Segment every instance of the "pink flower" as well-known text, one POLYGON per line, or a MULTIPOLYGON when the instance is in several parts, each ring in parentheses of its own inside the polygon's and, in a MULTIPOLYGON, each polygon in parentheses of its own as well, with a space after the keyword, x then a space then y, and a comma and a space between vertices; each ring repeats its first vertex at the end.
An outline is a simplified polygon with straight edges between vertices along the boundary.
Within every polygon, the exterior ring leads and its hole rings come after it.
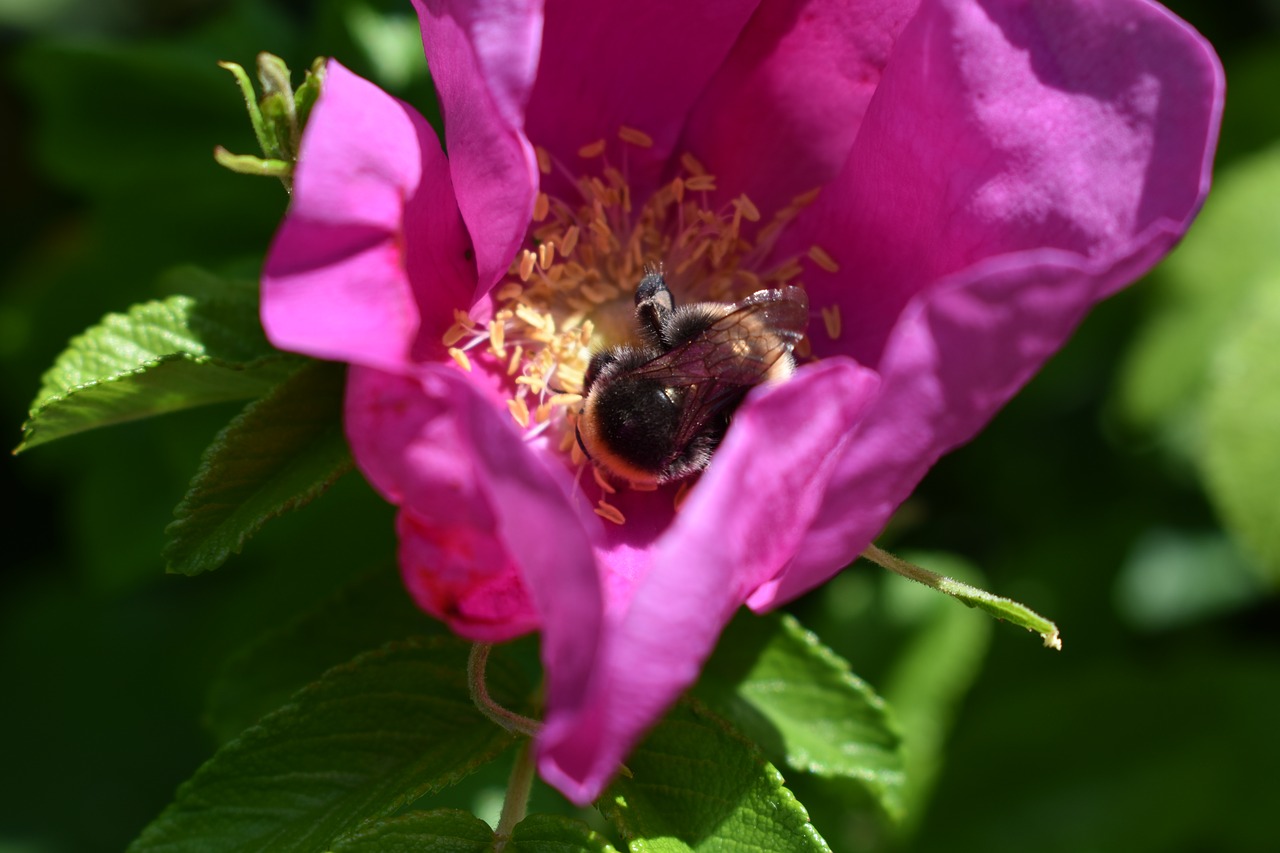
POLYGON ((446 157, 434 132, 417 113, 334 63, 305 135, 291 208, 264 271, 262 321, 278 347, 351 363, 345 425, 359 467, 398 511, 402 572, 415 600, 466 638, 494 642, 539 629, 548 682, 545 722, 538 744, 542 775, 577 803, 596 798, 632 745, 697 674, 725 622, 742 603, 764 611, 823 583, 859 554, 939 456, 971 438, 1064 341, 1091 306, 1152 267, 1187 228, 1206 194, 1224 87, 1213 50, 1183 22, 1148 0, 724 0, 629 3, 517 0, 415 0, 445 120, 446 157), (766 282, 802 283, 812 308, 807 351, 791 381, 755 389, 677 513, 675 485, 645 491, 595 476, 574 457, 570 412, 589 350, 625 335, 641 262, 664 261, 678 298, 737 298, 766 282))

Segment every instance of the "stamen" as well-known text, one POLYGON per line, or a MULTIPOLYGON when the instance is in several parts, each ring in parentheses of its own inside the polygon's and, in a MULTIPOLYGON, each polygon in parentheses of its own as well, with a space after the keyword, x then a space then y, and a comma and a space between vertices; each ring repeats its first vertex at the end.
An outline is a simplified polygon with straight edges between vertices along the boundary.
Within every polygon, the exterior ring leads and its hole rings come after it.
POLYGON ((530 413, 523 397, 516 397, 507 401, 507 406, 514 419, 521 428, 528 428, 530 420, 530 413))
POLYGON ((613 485, 609 483, 602 470, 597 466, 592 466, 593 478, 602 491, 608 494, 614 494, 618 491, 613 485))
POLYGON ((535 254, 529 250, 524 250, 520 258, 519 276, 522 281, 528 281, 533 272, 537 259, 535 254))
POLYGON ((497 302, 502 303, 508 302, 518 298, 523 293, 524 289, 522 285, 516 282, 507 282, 497 290, 494 297, 497 302))
POLYGON ((470 332, 468 328, 459 323, 455 323, 448 328, 442 337, 442 343, 447 347, 452 347, 470 332))
POLYGON ((618 135, 621 140, 645 149, 652 148, 654 144, 653 140, 650 136, 639 130, 634 128, 624 126, 619 129, 618 135))
POLYGON ((538 265, 541 270, 546 270, 551 267, 555 257, 555 247, 553 243, 545 242, 538 247, 538 265))
POLYGON ((462 369, 468 373, 472 371, 472 366, 468 356, 465 352, 455 347, 450 347, 447 352, 451 357, 462 369))
POLYGON ((602 499, 593 510, 599 516, 618 525, 624 525, 626 520, 622 512, 616 507, 607 503, 602 499))
POLYGON ((692 175, 706 175, 706 168, 691 154, 686 152, 680 158, 681 165, 692 175))
POLYGON ((606 146, 606 141, 602 138, 592 143, 582 146, 578 151, 578 156, 584 159, 589 159, 597 157, 604 153, 606 146))
POLYGON ((494 355, 500 357, 504 354, 505 328, 504 324, 495 319, 489 322, 489 336, 490 348, 494 355))
POLYGON ((575 248, 576 248, 580 233, 579 227, 576 224, 569 227, 565 232, 561 240, 560 253, 567 258, 572 255, 575 248))
POLYGON ((821 308, 821 313, 825 328, 828 335, 833 341, 839 338, 842 330, 842 325, 839 305, 832 305, 821 308))
POLYGON ((702 175, 694 175, 685 181, 685 187, 690 190, 697 191, 715 191, 715 176, 704 174, 702 175))
POLYGON ((538 166, 540 173, 548 176, 552 170, 552 162, 548 151, 544 148, 540 146, 535 146, 535 153, 538 166))
POLYGON ((673 501, 674 511, 679 512, 687 498, 692 488, 692 481, 686 479, 678 489, 674 496, 673 501))
POLYGON ((823 249, 816 245, 812 245, 808 251, 808 256, 817 266, 830 273, 834 273, 838 272, 840 268, 837 262, 823 249))
POLYGON ((522 345, 516 345, 513 352, 507 368, 507 375, 514 375, 519 367, 524 350, 522 345))
POLYGON ((547 194, 540 192, 536 198, 533 213, 533 221, 538 222, 544 221, 549 214, 550 210, 550 203, 547 194))
POLYGON ((628 486, 632 491, 650 492, 658 490, 658 484, 653 482, 629 482, 628 486))

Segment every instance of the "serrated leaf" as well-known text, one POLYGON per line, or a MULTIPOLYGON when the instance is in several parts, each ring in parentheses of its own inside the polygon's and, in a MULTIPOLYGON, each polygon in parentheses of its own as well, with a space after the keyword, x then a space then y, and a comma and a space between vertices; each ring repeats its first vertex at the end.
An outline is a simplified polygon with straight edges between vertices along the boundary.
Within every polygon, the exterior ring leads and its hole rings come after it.
POLYGON ((558 815, 534 814, 526 817, 515 827, 510 844, 506 849, 514 853, 617 853, 606 839, 581 821, 558 815))
POLYGON ((300 360, 273 350, 264 338, 257 315, 255 292, 247 297, 244 288, 228 286, 225 297, 195 298, 183 295, 137 305, 124 314, 109 314, 98 324, 74 339, 45 374, 24 429, 22 450, 89 429, 207 404, 257 397, 294 370, 300 360))
MULTIPOLYGON (((469 644, 451 637, 398 642, 333 669, 296 696, 295 700, 219 750, 178 792, 176 800, 132 844, 131 851, 313 851, 433 791, 457 782, 510 747, 514 737, 481 716, 470 699, 465 678, 469 644)), ((487 677, 499 681, 517 679, 511 671, 491 666, 487 677)))
POLYGON ((827 845, 809 821, 807 813, 784 784, 781 774, 746 740, 708 710, 693 701, 681 700, 626 760, 630 776, 620 776, 597 804, 634 850, 649 853, 685 853, 689 851, 716 851, 720 853, 830 853, 827 845))
POLYGON ((398 570, 392 565, 382 565, 337 592, 314 609, 249 644, 229 659, 212 685, 204 717, 221 742, 231 739, 269 712, 284 704, 290 696, 333 666, 388 642, 417 634, 435 634, 443 631, 443 626, 416 607, 405 590, 398 570))
POLYGON ((1041 635, 1046 647, 1061 650, 1062 644, 1060 632, 1054 623, 1020 603, 939 574, 901 559, 872 545, 863 552, 862 556, 886 569, 957 599, 967 606, 983 610, 998 619, 1009 622, 1041 635))
POLYGON ((334 853, 486 853, 492 849, 495 833, 484 821, 464 811, 453 809, 442 809, 433 811, 412 812, 374 821, 338 839, 329 849, 334 853))
POLYGON ((198 471, 175 512, 176 520, 166 528, 167 543, 164 552, 168 570, 192 575, 216 568, 269 520, 312 501, 353 465, 342 430, 341 411, 345 371, 340 365, 310 361, 260 399, 253 401, 222 430, 205 452, 198 471))
POLYGON ((850 670, 849 665, 790 616, 741 614, 728 626, 695 691, 725 716, 775 760, 783 759, 788 767, 825 778, 844 778, 858 781, 892 815, 901 814, 901 791, 904 783, 901 739, 882 699, 850 670))
POLYGON ((1280 482, 1280 360, 1276 356, 1276 342, 1280 337, 1280 264, 1259 283, 1255 297, 1233 326, 1213 366, 1214 383, 1207 396, 1204 470, 1209 494, 1229 529, 1276 579, 1280 579, 1280 505, 1275 483, 1280 482))

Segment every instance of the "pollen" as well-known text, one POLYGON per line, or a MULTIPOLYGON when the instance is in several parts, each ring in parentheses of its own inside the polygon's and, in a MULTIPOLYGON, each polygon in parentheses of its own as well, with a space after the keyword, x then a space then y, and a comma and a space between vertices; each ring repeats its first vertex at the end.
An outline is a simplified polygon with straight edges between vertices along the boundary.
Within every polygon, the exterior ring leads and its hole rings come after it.
POLYGON ((510 412, 516 423, 523 428, 528 428, 530 421, 530 413, 527 405, 523 397, 516 397, 507 401, 507 405, 510 412))

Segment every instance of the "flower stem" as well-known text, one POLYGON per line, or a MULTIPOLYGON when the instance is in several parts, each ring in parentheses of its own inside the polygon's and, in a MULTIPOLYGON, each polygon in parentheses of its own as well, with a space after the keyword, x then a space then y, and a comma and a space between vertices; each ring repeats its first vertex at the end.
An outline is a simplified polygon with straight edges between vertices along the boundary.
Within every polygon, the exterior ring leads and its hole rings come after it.
POLYGON ((470 693, 473 702, 481 713, 493 722, 509 731, 532 737, 538 733, 540 726, 538 721, 511 711, 498 704, 489 694, 485 681, 485 669, 492 646, 488 644, 475 643, 471 648, 468 661, 468 678, 470 693))
POLYGON ((533 744, 532 740, 524 740, 519 748, 509 781, 506 796, 495 833, 494 853, 502 853, 509 842, 516 826, 525 816, 536 770, 534 758, 533 744))
POLYGON ((934 589, 938 589, 947 578, 906 561, 894 555, 879 548, 873 544, 869 544, 862 553, 862 557, 890 571, 934 589))

